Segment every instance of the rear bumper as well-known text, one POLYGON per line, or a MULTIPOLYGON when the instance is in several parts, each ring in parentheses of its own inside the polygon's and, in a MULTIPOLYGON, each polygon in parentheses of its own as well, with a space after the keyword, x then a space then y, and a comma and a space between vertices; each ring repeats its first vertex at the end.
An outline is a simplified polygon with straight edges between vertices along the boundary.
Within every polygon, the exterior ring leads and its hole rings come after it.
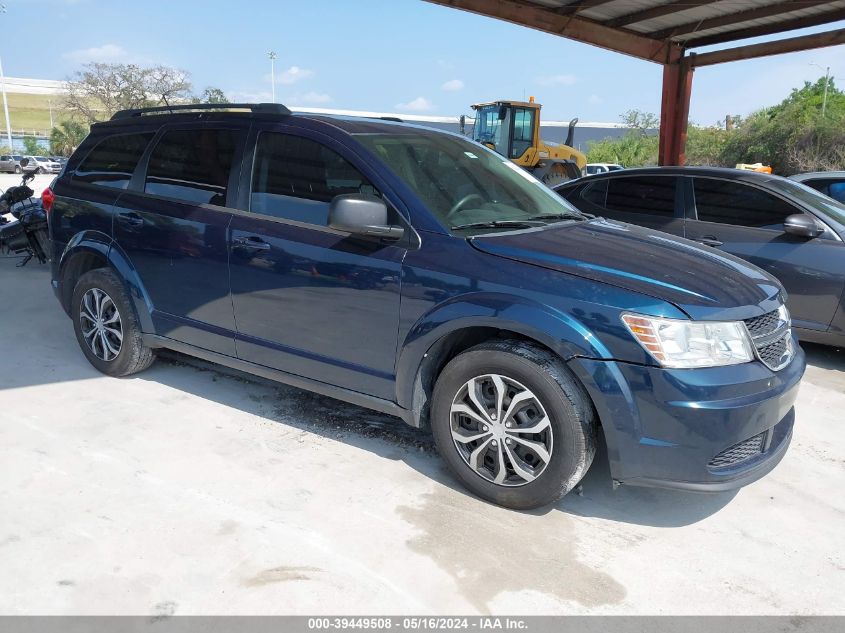
POLYGON ((792 362, 782 370, 773 372, 759 362, 725 367, 688 370, 674 370, 609 361, 574 359, 569 364, 585 385, 599 413, 607 443, 612 476, 619 483, 707 492, 716 492, 742 487, 762 477, 773 469, 784 456, 791 440, 795 416, 793 407, 805 366, 804 353, 798 350, 792 362))

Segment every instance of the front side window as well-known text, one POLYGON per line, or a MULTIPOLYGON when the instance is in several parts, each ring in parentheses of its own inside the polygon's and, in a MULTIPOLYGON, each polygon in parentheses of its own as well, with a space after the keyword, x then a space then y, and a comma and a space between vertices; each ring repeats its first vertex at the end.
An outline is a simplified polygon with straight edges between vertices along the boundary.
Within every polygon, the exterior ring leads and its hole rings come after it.
POLYGON ((602 179, 588 185, 582 190, 580 195, 582 200, 590 204, 599 209, 605 209, 606 207, 608 184, 608 179, 602 179))
POLYGON ((193 129, 189 130, 171 130, 164 134, 150 156, 145 183, 145 192, 199 204, 226 205, 229 180, 237 143, 237 132, 233 130, 213 129, 193 129))
POLYGON ((507 125, 507 117, 502 115, 507 111, 495 105, 489 105, 479 108, 476 112, 476 116, 473 131, 473 140, 491 146, 496 151, 500 153, 505 153, 507 144, 505 133, 507 125))
POLYGON ((694 178, 694 194, 698 220, 747 227, 760 228, 783 231, 783 221, 789 216, 800 211, 783 200, 766 192, 744 183, 704 178, 694 178))
POLYGON ((250 210, 254 212, 324 226, 328 223, 329 202, 337 195, 353 193, 380 195, 377 191, 358 170, 338 153, 320 143, 307 138, 274 132, 263 132, 258 139, 253 172, 250 210))
POLYGON ((147 146, 155 134, 151 133, 127 134, 109 137, 98 143, 82 162, 73 175, 74 180, 78 180, 92 184, 109 187, 124 189, 128 186, 137 165, 147 146))
POLYGON ((511 158, 520 158, 533 144, 534 116, 535 112, 534 109, 526 108, 514 108, 514 131, 511 152, 511 158))
POLYGON ((672 176, 638 176, 609 179, 606 197, 606 208, 611 211, 626 213, 667 217, 673 217, 675 213, 675 192, 676 178, 672 176))

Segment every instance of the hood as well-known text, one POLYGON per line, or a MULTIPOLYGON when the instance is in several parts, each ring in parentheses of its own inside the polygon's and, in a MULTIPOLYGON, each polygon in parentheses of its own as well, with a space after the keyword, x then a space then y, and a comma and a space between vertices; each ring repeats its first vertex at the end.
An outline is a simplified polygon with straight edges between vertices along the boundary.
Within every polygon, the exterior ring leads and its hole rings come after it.
POLYGON ((775 278, 750 263, 712 248, 654 230, 599 218, 591 221, 556 225, 524 231, 503 233, 475 237, 470 240, 474 247, 486 253, 538 266, 626 289, 670 302, 695 319, 745 319, 777 309, 782 301, 783 289, 775 278))

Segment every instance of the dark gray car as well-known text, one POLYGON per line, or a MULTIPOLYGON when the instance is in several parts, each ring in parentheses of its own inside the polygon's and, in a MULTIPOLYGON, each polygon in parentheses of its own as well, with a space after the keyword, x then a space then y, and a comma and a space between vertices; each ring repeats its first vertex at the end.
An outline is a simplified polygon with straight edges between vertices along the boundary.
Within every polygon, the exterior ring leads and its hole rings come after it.
POLYGON ((789 292, 788 304, 796 331, 802 340, 845 346, 845 205, 798 182, 772 175, 731 169, 696 167, 664 167, 625 170, 592 176, 564 183, 556 188, 557 192, 585 212, 657 229, 726 251, 749 261, 777 277, 789 292))

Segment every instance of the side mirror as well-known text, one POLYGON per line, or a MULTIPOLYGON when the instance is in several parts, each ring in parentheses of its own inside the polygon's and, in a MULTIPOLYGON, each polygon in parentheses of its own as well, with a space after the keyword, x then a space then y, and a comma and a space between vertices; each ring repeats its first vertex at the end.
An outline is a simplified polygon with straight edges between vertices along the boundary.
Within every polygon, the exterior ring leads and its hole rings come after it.
POLYGON ((24 157, 19 162, 21 166, 22 167, 26 167, 29 163, 29 159, 24 157))
POLYGON ((788 216, 784 222, 784 231, 788 234, 808 238, 815 238, 823 234, 824 230, 815 220, 811 215, 798 213, 788 216))
POLYGON ((396 241, 404 237, 405 231, 403 227, 388 224, 388 211, 385 202, 376 196, 364 194, 342 194, 333 198, 330 204, 328 224, 331 228, 352 233, 357 235, 380 238, 392 241, 396 241))

